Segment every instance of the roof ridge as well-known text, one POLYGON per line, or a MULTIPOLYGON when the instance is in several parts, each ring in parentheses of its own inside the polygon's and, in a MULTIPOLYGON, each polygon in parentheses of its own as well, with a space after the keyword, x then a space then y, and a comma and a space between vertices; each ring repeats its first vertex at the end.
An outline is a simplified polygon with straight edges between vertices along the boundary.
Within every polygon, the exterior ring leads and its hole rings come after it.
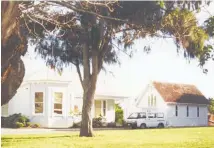
POLYGON ((152 83, 159 83, 164 84, 168 84, 181 85, 187 85, 197 87, 193 84, 187 83, 183 83, 171 82, 157 81, 152 81, 152 83))

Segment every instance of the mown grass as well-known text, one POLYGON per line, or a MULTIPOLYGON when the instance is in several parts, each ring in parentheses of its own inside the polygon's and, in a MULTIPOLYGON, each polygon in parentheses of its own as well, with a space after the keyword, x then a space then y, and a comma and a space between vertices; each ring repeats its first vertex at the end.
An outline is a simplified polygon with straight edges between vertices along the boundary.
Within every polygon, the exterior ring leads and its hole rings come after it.
POLYGON ((214 127, 206 127, 202 128, 187 128, 165 129, 157 129, 135 130, 115 130, 99 131, 95 131, 95 137, 90 138, 82 137, 78 137, 79 132, 74 132, 62 134, 58 134, 26 135, 10 135, 2 136, 2 141, 1 146, 5 148, 214 148, 214 127))

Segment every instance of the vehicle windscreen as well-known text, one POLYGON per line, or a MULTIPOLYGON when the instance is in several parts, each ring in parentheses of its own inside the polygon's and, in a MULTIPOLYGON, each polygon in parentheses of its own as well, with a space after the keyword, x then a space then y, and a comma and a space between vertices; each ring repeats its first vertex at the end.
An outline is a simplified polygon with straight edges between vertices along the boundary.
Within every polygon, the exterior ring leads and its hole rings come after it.
POLYGON ((127 118, 130 119, 137 119, 138 115, 138 113, 133 113, 127 118))

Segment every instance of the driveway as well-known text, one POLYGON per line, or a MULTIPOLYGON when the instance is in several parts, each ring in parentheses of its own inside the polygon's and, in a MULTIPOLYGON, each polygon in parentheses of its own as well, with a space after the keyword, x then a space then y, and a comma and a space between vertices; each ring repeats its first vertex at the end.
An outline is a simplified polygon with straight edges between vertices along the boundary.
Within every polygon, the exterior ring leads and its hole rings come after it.
MULTIPOLYGON (((8 135, 23 134, 44 134, 59 133, 67 133, 72 132, 79 131, 79 128, 72 128, 60 129, 56 129, 40 128, 23 128, 17 129, 5 128, 1 128, 1 134, 4 135, 8 135)), ((122 128, 95 128, 94 130, 96 131, 103 130, 125 130, 122 128)))

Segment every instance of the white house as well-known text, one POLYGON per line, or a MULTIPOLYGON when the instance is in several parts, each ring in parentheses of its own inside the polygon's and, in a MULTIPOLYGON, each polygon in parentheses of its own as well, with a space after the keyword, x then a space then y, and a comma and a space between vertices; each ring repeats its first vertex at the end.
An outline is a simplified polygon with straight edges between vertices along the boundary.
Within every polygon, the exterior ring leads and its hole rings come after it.
MULTIPOLYGON (((67 81, 51 80, 33 80, 29 81, 26 81, 22 83, 21 87, 17 90, 17 94, 10 100, 8 104, 2 106, 2 116, 10 115, 16 113, 20 113, 29 117, 31 122, 38 123, 43 127, 65 128, 73 125, 74 120, 72 116, 74 114, 81 114, 82 106, 82 97, 78 95, 73 91, 72 82, 67 81)), ((115 122, 115 111, 114 109, 115 101, 121 99, 126 98, 121 96, 101 95, 95 95, 95 101, 92 110, 92 117, 96 117, 101 115, 105 117, 107 122, 115 122)))
MULTIPOLYGON (((130 102, 125 104, 133 107, 134 105, 135 109, 130 109, 126 111, 126 115, 130 114, 131 112, 142 111, 155 111, 164 113, 166 119, 168 123, 168 126, 207 126, 208 124, 208 101, 204 96, 194 85, 180 84, 167 83, 155 82, 150 82, 152 83, 148 84, 144 91, 142 92, 140 96, 134 99, 129 100, 129 101, 130 102), (131 100, 132 103, 130 103, 131 100)), ((130 108, 128 107, 126 106, 125 108, 130 108)))

